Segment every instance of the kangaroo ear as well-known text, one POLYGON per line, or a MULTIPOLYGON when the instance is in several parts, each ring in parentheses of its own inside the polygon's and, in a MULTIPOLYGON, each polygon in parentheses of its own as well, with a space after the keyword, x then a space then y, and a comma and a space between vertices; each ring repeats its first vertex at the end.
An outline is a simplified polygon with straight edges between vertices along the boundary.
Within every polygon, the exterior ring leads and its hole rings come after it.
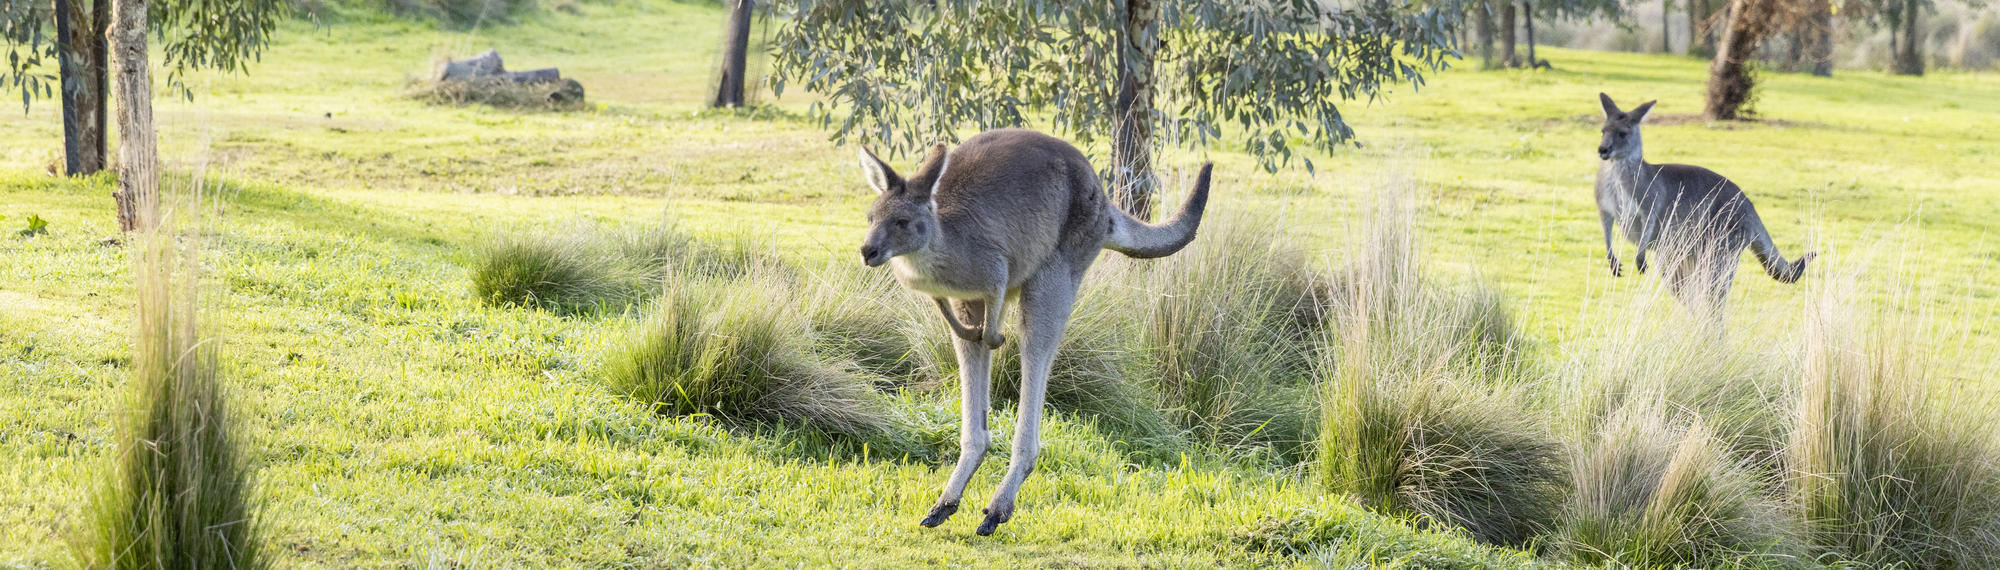
POLYGON ((879 193, 886 193, 903 183, 902 179, 886 164, 865 147, 860 147, 858 154, 859 164, 865 180, 879 193))
POLYGON ((1600 99, 1603 110, 1607 118, 1615 118, 1619 116, 1621 112, 1611 98, 1607 94, 1600 92, 1600 99))
POLYGON ((935 144, 928 158, 916 171, 915 179, 922 180, 928 175, 931 185, 921 188, 927 195, 935 195, 949 164, 949 154, 946 144, 941 141, 935 144))
POLYGON ((1639 124, 1644 120, 1657 101, 1656 100, 1647 102, 1637 107, 1630 112, 1629 122, 1632 124, 1639 124))

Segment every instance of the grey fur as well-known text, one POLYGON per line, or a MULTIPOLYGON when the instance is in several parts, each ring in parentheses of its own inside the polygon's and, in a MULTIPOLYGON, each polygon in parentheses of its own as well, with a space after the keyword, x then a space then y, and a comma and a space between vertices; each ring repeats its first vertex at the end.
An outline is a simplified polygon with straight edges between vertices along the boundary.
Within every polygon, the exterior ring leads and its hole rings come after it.
POLYGON ((1637 246, 1636 266, 1641 273, 1648 271, 1647 252, 1659 252, 1666 262, 1663 276, 1673 294, 1689 307, 1718 312, 1726 301, 1741 252, 1748 247, 1757 256, 1768 275, 1782 283, 1796 283, 1816 253, 1807 253, 1796 261, 1785 261, 1750 201, 1736 184, 1709 169, 1680 164, 1653 164, 1644 162, 1640 126, 1656 102, 1643 103, 1629 112, 1621 111, 1607 94, 1599 94, 1605 116, 1596 191, 1607 256, 1613 276, 1622 276, 1622 265, 1614 250, 1613 226, 1622 226, 1625 237, 1637 246))
POLYGON ((1104 248, 1141 258, 1168 256, 1193 241, 1205 208, 1212 165, 1203 165, 1194 189, 1179 213, 1165 224, 1147 224, 1114 207, 1104 194, 1095 171, 1081 152, 1064 141, 1028 130, 1002 129, 976 135, 949 153, 941 142, 907 180, 863 148, 860 158, 864 178, 881 193, 868 215, 871 226, 861 249, 863 262, 872 267, 888 263, 904 287, 933 297, 953 334, 962 387, 961 454, 938 502, 921 524, 936 527, 957 511, 965 488, 991 444, 987 424, 992 350, 1004 344, 1001 319, 1009 302, 1020 304, 1023 359, 1019 415, 1008 470, 976 532, 986 536, 1012 517, 1019 488, 1032 471, 1039 452, 1039 430, 1048 376, 1084 275, 1104 248))

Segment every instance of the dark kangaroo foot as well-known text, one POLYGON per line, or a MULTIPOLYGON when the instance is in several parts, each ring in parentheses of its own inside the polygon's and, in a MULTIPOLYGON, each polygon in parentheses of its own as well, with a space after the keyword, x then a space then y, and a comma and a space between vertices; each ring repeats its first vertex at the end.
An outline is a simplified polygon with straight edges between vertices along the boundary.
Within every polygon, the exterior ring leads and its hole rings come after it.
POLYGON ((990 508, 981 510, 986 513, 985 519, 977 528, 975 532, 981 536, 989 536, 995 532, 1000 524, 1007 522, 1011 519, 1012 509, 1008 508, 997 512, 990 508))
POLYGON ((959 502, 953 502, 936 505, 932 510, 919 524, 924 527, 932 528, 936 527, 943 523, 956 513, 959 508, 959 502))

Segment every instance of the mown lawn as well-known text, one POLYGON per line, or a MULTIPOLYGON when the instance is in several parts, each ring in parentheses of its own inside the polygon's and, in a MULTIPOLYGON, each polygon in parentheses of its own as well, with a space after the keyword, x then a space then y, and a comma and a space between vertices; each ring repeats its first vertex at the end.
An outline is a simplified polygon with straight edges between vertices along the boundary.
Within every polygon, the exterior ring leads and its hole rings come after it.
MULTIPOLYGON (((937 531, 915 527, 945 477, 932 459, 833 453, 784 429, 728 429, 700 418, 663 418, 606 390, 596 376, 606 347, 624 337, 639 316, 574 317, 481 305, 467 289, 471 252, 500 233, 595 223, 647 224, 663 217, 698 237, 751 235, 803 265, 850 262, 872 194, 855 174, 850 151, 829 145, 796 92, 757 112, 713 113, 699 110, 721 13, 715 6, 624 1, 466 33, 366 17, 321 27, 293 22, 249 76, 197 76, 192 103, 160 94, 161 141, 170 165, 223 177, 223 214, 210 222, 206 301, 255 444, 270 543, 283 566, 523 566, 1276 565, 1418 553, 1512 566, 1529 560, 1367 514, 1290 473, 1213 455, 1166 463, 1140 462, 1074 418, 1058 417, 1017 519, 993 538, 972 537, 969 514, 937 531), (595 110, 556 114, 426 106, 400 95, 435 55, 472 53, 498 47, 515 68, 557 66, 586 85, 595 110), (1266 518, 1310 520, 1304 556, 1251 547, 1266 518)), ((1937 74, 1918 79, 1849 72, 1831 80, 1769 74, 1758 105, 1768 122, 1714 125, 1696 120, 1704 61, 1546 49, 1555 71, 1440 72, 1423 89, 1347 110, 1363 146, 1316 158, 1320 172, 1265 174, 1230 149, 1168 153, 1177 188, 1204 157, 1218 162, 1215 210, 1279 212, 1291 236, 1317 253, 1345 241, 1358 189, 1395 176, 1422 181, 1428 262, 1439 275, 1487 281, 1506 294, 1528 336, 1549 355, 1619 314, 1643 278, 1612 279, 1603 268, 1592 197, 1600 90, 1628 104, 1661 99, 1645 138, 1651 160, 1709 165, 1743 185, 1787 255, 1817 248, 1832 265, 1881 267, 1880 288, 1926 290, 1968 367, 1947 374, 1982 381, 2000 344, 2000 243, 1989 231, 2000 216, 2000 76, 1937 74)), ((0 423, 0 565, 64 565, 66 529, 82 504, 84 483, 109 452, 110 412, 127 375, 132 268, 125 249, 98 245, 115 231, 108 178, 69 182, 44 174, 60 147, 60 123, 51 103, 0 122, 0 423), (13 236, 31 214, 50 220, 49 235, 13 236)), ((1797 326, 1800 289, 1773 283, 1746 266, 1738 285, 1739 329, 1797 326)), ((900 403, 937 442, 954 440, 956 402, 910 394, 900 403)), ((1011 413, 999 413, 996 454, 967 495, 974 502, 997 484, 1011 413)))

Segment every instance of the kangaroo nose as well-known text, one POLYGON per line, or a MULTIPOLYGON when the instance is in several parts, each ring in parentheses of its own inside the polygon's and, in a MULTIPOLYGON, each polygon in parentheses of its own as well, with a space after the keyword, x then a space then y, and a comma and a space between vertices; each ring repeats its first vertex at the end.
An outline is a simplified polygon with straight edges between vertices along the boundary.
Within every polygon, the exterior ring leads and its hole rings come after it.
POLYGON ((881 251, 877 248, 872 246, 862 246, 861 253, 864 264, 872 266, 876 264, 877 256, 881 251))
POLYGON ((1600 146, 1598 150, 1598 154, 1600 155, 1600 158, 1608 158, 1610 153, 1610 149, 1604 146, 1600 146))

